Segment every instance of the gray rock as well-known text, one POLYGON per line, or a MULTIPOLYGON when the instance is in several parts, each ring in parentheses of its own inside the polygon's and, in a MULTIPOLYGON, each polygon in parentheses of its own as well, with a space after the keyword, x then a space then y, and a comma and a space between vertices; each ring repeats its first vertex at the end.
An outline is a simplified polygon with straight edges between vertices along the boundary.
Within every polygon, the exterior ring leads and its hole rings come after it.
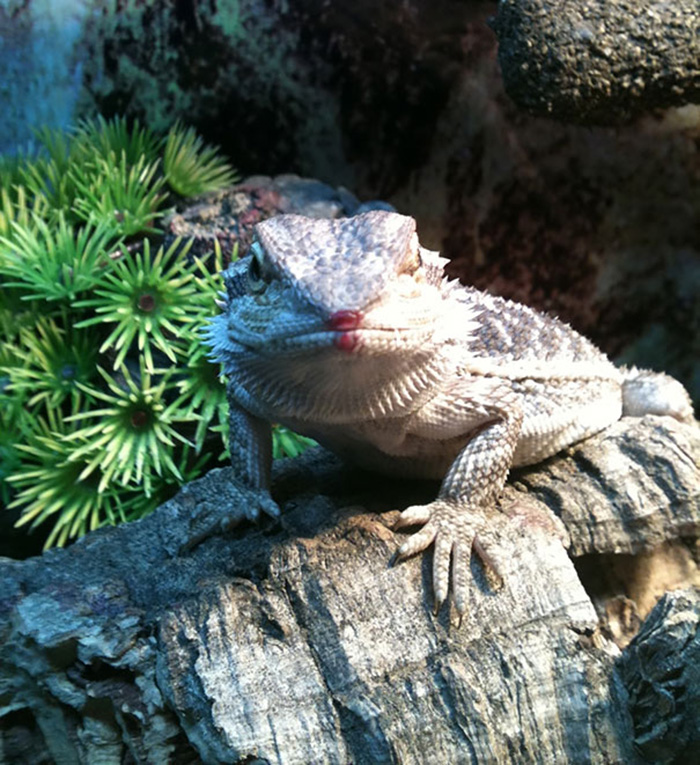
POLYGON ((603 0, 559 0, 555 6, 545 0, 501 0, 493 27, 499 39, 499 60, 508 94, 518 105, 532 113, 570 122, 589 124, 613 124, 651 110, 700 101, 700 9, 697 0, 610 2, 603 0))

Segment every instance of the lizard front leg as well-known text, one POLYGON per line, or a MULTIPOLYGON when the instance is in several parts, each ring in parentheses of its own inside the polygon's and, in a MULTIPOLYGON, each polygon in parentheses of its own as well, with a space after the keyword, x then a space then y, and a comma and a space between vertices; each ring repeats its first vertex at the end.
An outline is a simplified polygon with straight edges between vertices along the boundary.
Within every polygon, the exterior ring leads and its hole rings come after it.
POLYGON ((275 519, 280 513, 279 507, 272 499, 270 493, 272 453, 272 436, 270 423, 255 416, 229 399, 229 448, 235 483, 239 490, 245 503, 244 509, 245 517, 251 520, 257 520, 261 510, 275 519))
POLYGON ((469 428, 464 434, 468 439, 444 478, 437 499, 427 505, 408 507, 401 515, 396 527, 424 524, 422 529, 411 536, 399 549, 397 555, 401 559, 422 551, 434 543, 433 580, 436 609, 447 599, 450 580, 450 560, 452 564, 453 599, 460 619, 467 609, 471 552, 473 547, 487 565, 494 567, 480 541, 480 535, 488 524, 496 500, 506 481, 521 428, 523 416, 517 397, 508 384, 492 379, 477 379, 465 380, 460 386, 459 396, 454 388, 423 412, 424 430, 429 430, 433 436, 442 431, 452 433, 461 425, 469 428))
POLYGON ((270 480, 272 456, 272 438, 270 423, 255 416, 236 403, 233 397, 229 397, 229 446, 233 475, 228 495, 196 515, 193 519, 184 548, 188 549, 207 538, 236 525, 245 519, 258 520, 261 511, 274 518, 279 517, 280 511, 270 494, 270 480))

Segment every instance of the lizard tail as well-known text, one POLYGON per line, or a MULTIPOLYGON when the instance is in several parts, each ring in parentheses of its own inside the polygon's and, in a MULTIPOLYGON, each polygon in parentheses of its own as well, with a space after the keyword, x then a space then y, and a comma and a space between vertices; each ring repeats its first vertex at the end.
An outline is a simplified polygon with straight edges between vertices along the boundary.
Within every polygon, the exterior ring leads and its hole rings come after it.
POLYGON ((694 422, 693 406, 690 396, 681 383, 669 375, 648 370, 641 370, 633 367, 622 369, 623 377, 623 416, 642 416, 646 414, 667 415, 672 416, 683 422, 694 422))

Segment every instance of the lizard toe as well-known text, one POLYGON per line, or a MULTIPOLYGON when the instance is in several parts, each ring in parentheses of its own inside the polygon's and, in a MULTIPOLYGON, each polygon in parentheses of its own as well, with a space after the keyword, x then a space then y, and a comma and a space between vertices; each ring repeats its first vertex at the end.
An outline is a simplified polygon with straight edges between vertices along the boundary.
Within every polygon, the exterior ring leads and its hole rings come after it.
POLYGON ((443 604, 447 598, 449 592, 450 572, 450 562, 453 544, 452 539, 447 535, 443 533, 438 533, 435 539, 435 543, 433 561, 433 585, 436 607, 443 604))
POLYGON ((433 565, 433 585, 436 601, 443 603, 447 600, 450 584, 452 588, 452 599, 461 621, 467 610, 469 596, 471 552, 477 529, 481 524, 481 519, 477 514, 465 514, 456 519, 451 518, 442 522, 441 527, 436 535, 433 565))
POLYGON ((494 546, 480 535, 476 535, 473 541, 473 548, 484 565, 487 573, 493 581, 492 583, 498 588, 502 587, 504 583, 504 577, 502 573, 503 568, 496 554, 494 554, 494 546))
POLYGON ((262 495, 259 500, 259 507, 265 514, 274 519, 280 518, 281 512, 279 506, 269 495, 262 495))
POLYGON ((428 548, 434 541, 437 531, 437 526, 429 522, 426 526, 414 534, 400 546, 396 554, 398 560, 406 558, 421 552, 428 548))
POLYGON ((453 600, 459 616, 460 623, 467 610, 470 578, 469 574, 470 566, 472 543, 467 539, 458 539, 453 546, 452 553, 452 566, 453 600))
POLYGON ((409 526, 428 523, 431 515, 431 509, 429 505, 415 505, 409 507, 402 511, 399 517, 392 527, 396 530, 409 526))

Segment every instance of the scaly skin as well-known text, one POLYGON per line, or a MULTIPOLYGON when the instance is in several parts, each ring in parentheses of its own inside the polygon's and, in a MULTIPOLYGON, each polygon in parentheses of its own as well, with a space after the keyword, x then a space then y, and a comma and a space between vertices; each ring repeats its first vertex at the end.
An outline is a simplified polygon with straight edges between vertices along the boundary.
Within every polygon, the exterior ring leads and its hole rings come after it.
POLYGON ((525 307, 449 281, 443 274, 444 259, 418 245, 413 218, 375 210, 352 218, 325 221, 287 214, 259 223, 250 256, 231 265, 225 275, 227 294, 223 313, 213 320, 207 339, 230 381, 231 451, 237 490, 247 517, 280 512, 270 496, 270 422, 280 422, 367 468, 396 475, 443 479, 437 499, 426 505, 407 508, 397 526, 422 525, 397 551, 401 559, 434 545, 433 583, 438 607, 448 597, 452 559, 452 593, 459 616, 466 611, 472 548, 489 564, 489 528, 510 467, 535 463, 615 422, 625 409, 637 415, 650 411, 690 420, 693 411, 683 387, 670 377, 617 369, 596 347, 565 324, 525 307))

